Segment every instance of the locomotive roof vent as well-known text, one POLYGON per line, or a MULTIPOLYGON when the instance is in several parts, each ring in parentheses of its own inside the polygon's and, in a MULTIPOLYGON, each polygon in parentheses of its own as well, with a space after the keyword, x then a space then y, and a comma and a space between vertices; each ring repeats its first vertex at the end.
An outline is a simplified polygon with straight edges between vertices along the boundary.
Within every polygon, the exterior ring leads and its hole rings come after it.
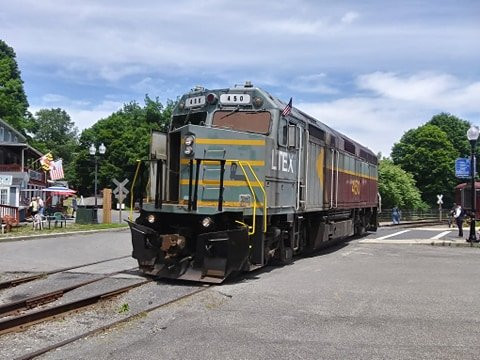
POLYGON ((250 81, 246 81, 244 85, 245 88, 252 88, 253 86, 252 82, 250 81))

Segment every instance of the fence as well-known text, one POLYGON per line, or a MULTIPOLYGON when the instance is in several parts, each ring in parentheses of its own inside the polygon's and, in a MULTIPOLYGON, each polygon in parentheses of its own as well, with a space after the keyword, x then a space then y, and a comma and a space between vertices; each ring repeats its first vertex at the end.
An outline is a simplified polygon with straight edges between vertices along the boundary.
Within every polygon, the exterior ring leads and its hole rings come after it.
MULTIPOLYGON (((439 209, 417 210, 401 210, 400 208, 401 214, 400 221, 429 221, 439 220, 440 218, 439 209)), ((378 222, 392 222, 392 209, 382 209, 382 212, 378 214, 378 222)), ((442 221, 446 221, 448 217, 450 210, 448 209, 442 209, 441 217, 442 221)))
POLYGON ((18 223, 19 221, 19 211, 18 207, 11 206, 7 205, 0 204, 0 217, 2 218, 6 216, 7 215, 11 216, 15 218, 18 223))

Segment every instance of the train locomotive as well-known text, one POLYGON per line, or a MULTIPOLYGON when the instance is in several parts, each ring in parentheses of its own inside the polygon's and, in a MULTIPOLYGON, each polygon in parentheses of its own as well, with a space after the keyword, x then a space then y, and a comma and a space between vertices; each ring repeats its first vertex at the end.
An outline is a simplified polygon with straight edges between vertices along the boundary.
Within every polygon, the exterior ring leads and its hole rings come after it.
POLYGON ((270 263, 289 264, 295 255, 314 251, 340 239, 377 230, 377 158, 372 151, 310 116, 247 82, 243 85, 225 89, 209 90, 199 87, 182 96, 174 108, 167 133, 153 132, 148 166, 147 201, 141 200, 139 217, 133 222, 129 221, 132 237, 133 255, 143 273, 160 277, 219 283, 233 273, 253 270, 270 263))

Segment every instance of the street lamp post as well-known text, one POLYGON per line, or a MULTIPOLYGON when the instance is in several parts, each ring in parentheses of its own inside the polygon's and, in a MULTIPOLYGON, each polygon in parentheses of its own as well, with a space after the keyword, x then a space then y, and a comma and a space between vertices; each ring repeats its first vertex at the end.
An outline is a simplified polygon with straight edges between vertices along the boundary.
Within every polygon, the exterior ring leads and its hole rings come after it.
MULTIPOLYGON (((95 205, 95 209, 97 209, 97 183, 98 163, 98 157, 96 156, 97 150, 93 142, 89 148, 89 151, 90 155, 94 156, 95 164, 95 170, 94 177, 95 175, 94 189, 95 205)), ((102 143, 99 147, 98 151, 100 155, 104 155, 106 151, 106 146, 102 143)))
POLYGON ((475 151, 476 143, 478 139, 479 135, 479 131, 478 127, 472 125, 467 132, 467 137, 471 145, 471 157, 470 161, 471 181, 471 206, 472 208, 471 213, 470 232, 469 237, 467 241, 472 243, 474 242, 478 242, 475 231, 476 203, 475 175, 475 168, 474 170, 475 162, 475 151))

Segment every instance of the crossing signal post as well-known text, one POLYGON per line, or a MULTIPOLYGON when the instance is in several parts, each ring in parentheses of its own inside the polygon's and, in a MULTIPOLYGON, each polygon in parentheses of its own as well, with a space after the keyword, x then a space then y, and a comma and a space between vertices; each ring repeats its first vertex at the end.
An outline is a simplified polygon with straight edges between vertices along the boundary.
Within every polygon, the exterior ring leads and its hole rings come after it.
POLYGON ((439 220, 441 223, 442 219, 442 209, 443 199, 442 201, 443 195, 441 194, 439 195, 437 195, 437 203, 439 206, 439 220))

